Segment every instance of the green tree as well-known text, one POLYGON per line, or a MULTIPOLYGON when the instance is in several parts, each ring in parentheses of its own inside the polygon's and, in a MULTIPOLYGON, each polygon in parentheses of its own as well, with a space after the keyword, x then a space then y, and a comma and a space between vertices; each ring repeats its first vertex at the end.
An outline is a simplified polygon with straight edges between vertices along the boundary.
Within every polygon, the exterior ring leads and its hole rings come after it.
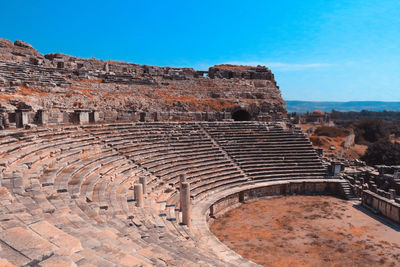
POLYGON ((363 160, 369 165, 375 165, 379 164, 390 165, 400 165, 400 144, 391 142, 387 139, 382 139, 374 143, 369 146, 365 154, 360 158, 363 160))
POLYGON ((356 138, 356 143, 370 145, 368 144, 376 142, 382 139, 386 139, 388 138, 390 134, 390 130, 389 130, 385 121, 378 119, 373 118, 371 119, 365 119, 356 124, 355 130, 356 138))

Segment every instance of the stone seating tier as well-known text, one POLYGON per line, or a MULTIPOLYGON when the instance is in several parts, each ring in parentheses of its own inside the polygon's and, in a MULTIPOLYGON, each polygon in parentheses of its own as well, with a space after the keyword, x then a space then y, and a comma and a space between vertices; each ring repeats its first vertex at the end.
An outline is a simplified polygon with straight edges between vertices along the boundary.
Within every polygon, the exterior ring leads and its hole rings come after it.
POLYGON ((33 265, 52 266, 50 264, 112 266, 159 266, 174 265, 231 266, 232 262, 204 246, 198 246, 199 238, 186 225, 181 225, 182 219, 179 200, 179 176, 184 173, 191 186, 190 195, 195 206, 212 195, 225 190, 267 181, 302 179, 317 179, 324 176, 325 171, 307 139, 298 132, 286 131, 280 125, 255 122, 220 122, 216 123, 132 123, 55 127, 16 131, 6 130, 0 136, 1 179, 0 198, 0 257, 15 265, 33 265), (144 208, 136 207, 133 185, 140 182, 141 177, 145 177, 144 208))

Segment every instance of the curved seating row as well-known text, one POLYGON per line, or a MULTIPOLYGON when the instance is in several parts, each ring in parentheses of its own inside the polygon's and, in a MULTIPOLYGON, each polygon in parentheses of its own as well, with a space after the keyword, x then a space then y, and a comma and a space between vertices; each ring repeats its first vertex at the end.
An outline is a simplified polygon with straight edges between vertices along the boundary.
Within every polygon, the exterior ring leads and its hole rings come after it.
POLYGON ((308 140, 298 132, 288 132, 273 124, 224 122, 218 123, 161 123, 131 123, 40 128, 29 130, 5 130, 0 135, 0 166, 2 187, 0 193, 0 259, 14 265, 35 265, 50 266, 55 263, 63 263, 67 266, 96 266, 175 265, 230 266, 229 261, 199 245, 199 240, 186 225, 181 225, 181 214, 179 208, 179 176, 184 173, 191 186, 191 195, 194 206, 215 192, 266 180, 280 179, 321 178, 324 172, 308 140), (136 207, 132 184, 138 183, 140 177, 146 177, 145 208, 136 207))

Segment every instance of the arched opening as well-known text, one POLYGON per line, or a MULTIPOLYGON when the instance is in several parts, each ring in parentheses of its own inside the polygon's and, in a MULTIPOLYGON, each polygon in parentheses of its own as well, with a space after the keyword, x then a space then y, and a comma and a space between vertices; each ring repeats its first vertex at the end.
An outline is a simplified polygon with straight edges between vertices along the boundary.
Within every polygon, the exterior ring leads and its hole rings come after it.
POLYGON ((247 121, 251 120, 251 116, 250 116, 249 112, 245 111, 247 110, 240 109, 232 113, 232 119, 235 121, 247 121))

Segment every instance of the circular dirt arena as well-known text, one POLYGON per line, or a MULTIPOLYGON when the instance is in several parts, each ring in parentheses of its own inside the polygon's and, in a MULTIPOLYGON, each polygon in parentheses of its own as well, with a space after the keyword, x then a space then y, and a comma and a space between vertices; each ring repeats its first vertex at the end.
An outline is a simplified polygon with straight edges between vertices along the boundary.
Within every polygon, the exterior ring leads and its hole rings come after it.
POLYGON ((399 266, 400 256, 400 227, 387 221, 370 214, 362 208, 352 202, 326 196, 291 196, 256 200, 255 202, 247 203, 229 211, 217 219, 211 224, 210 229, 218 238, 230 248, 244 257, 265 266, 399 266))

